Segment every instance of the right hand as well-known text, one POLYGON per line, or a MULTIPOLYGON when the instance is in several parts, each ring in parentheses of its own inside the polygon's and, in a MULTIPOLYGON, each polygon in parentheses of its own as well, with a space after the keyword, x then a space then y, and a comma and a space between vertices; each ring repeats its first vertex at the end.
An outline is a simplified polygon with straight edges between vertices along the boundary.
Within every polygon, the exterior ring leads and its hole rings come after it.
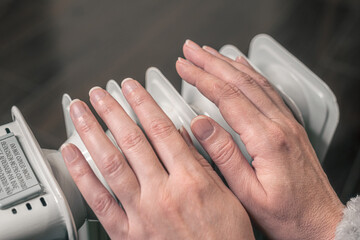
POLYGON ((218 106, 223 116, 228 123, 240 136, 253 160, 251 167, 229 134, 214 121, 208 117, 202 116, 195 118, 192 123, 192 131, 221 171, 230 187, 243 204, 249 213, 263 229, 268 236, 275 239, 334 239, 335 229, 342 216, 343 206, 331 186, 320 164, 304 129, 295 119, 290 111, 268 81, 253 69, 245 59, 241 58, 234 61, 221 55, 215 50, 208 47, 202 48, 193 42, 188 40, 184 45, 183 52, 187 60, 179 58, 176 64, 179 75, 187 82, 197 87, 199 91, 218 106))

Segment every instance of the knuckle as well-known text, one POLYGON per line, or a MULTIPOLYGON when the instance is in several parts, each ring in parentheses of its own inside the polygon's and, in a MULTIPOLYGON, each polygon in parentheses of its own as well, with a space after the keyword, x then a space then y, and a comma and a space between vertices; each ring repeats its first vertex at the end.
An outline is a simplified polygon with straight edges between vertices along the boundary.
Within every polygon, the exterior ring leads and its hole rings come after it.
POLYGON ((133 94, 131 99, 130 100, 132 104, 132 107, 135 108, 136 108, 144 104, 147 100, 147 96, 144 94, 133 94))
POLYGON ((151 132, 153 136, 161 138, 167 137, 168 136, 175 131, 175 129, 171 122, 164 119, 154 119, 150 124, 150 132, 151 132))
POLYGON ((72 171, 71 171, 74 182, 78 182, 82 180, 80 179, 85 179, 92 174, 92 169, 91 171, 90 167, 76 166, 77 167, 72 167, 72 171))
POLYGON ((220 99, 225 98, 223 99, 234 98, 239 97, 241 94, 241 90, 234 85, 234 84, 226 82, 223 86, 220 93, 220 99))
POLYGON ((237 83, 242 84, 251 85, 255 84, 255 82, 253 78, 247 74, 244 73, 240 71, 237 71, 234 77, 234 78, 236 82, 237 83))
POLYGON ((136 147, 141 145, 141 144, 144 140, 142 136, 139 131, 135 130, 132 130, 132 131, 126 134, 121 140, 121 147, 124 149, 131 150, 136 148, 136 147))
POLYGON ((273 87, 267 79, 260 74, 256 73, 254 77, 258 80, 257 81, 261 87, 262 86, 264 88, 268 88, 272 89, 273 87))
POLYGON ((113 102, 109 103, 108 104, 107 102, 103 104, 101 111, 102 114, 106 116, 107 115, 112 114, 116 108, 116 107, 120 107, 118 105, 113 102))
POLYGON ((212 158, 213 158, 216 163, 217 166, 223 166, 227 164, 230 159, 235 155, 237 148, 237 147, 234 143, 231 137, 228 136, 223 140, 216 143, 215 147, 211 153, 212 158))
POLYGON ((270 138, 270 140, 275 147, 279 150, 288 150, 290 146, 289 145, 288 134, 280 127, 276 125, 277 126, 274 126, 270 127, 268 131, 269 131, 268 135, 270 138))
POLYGON ((291 130, 293 134, 297 135, 302 134, 306 134, 305 128, 295 119, 292 119, 288 125, 289 125, 290 129, 291 130))
POLYGON ((114 201, 113 197, 108 193, 103 193, 96 196, 91 205, 92 208, 94 212, 98 215, 103 216, 107 214, 111 209, 110 209, 114 201))
POLYGON ((290 120, 286 121, 286 125, 289 130, 289 132, 293 135, 297 135, 302 132, 301 129, 302 128, 300 124, 295 120, 293 119, 288 119, 290 120))
POLYGON ((115 175, 120 175, 125 169, 125 163, 118 153, 114 153, 116 154, 110 154, 103 157, 102 162, 102 169, 104 174, 108 176, 115 175))
POLYGON ((76 130, 79 132, 86 134, 90 133, 95 127, 95 121, 87 117, 83 117, 82 119, 77 122, 76 126, 76 130))
POLYGON ((198 195, 202 195, 200 194, 208 190, 209 186, 210 186, 210 182, 207 180, 201 179, 203 178, 197 177, 198 178, 193 177, 190 181, 187 181, 187 183, 185 185, 188 192, 197 194, 198 195))
POLYGON ((266 89, 273 89, 273 86, 271 84, 266 78, 260 77, 260 78, 259 82, 262 87, 266 89))

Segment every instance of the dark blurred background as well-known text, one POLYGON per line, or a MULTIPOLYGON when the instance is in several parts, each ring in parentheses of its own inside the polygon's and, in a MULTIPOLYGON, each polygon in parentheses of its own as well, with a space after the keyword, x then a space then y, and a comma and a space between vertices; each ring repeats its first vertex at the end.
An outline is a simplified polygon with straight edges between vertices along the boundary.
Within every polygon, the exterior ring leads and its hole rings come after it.
POLYGON ((359 179, 360 171, 360 56, 360 0, 241 0, 231 1, 209 0, 197 1, 145 0, 141 1, 53 0, 24 1, 16 0, 0 0, 0 125, 11 121, 10 110, 12 105, 18 106, 42 147, 56 149, 62 144, 66 137, 61 104, 62 93, 69 93, 72 98, 79 98, 88 101, 88 90, 95 85, 104 86, 109 79, 115 79, 119 82, 124 78, 130 76, 136 78, 143 84, 145 70, 152 65, 158 67, 179 91, 181 81, 175 70, 174 64, 178 56, 182 55, 181 48, 184 41, 189 38, 201 44, 205 44, 218 48, 229 43, 234 45, 246 53, 251 39, 257 34, 264 33, 271 35, 327 83, 336 95, 340 108, 340 122, 333 141, 324 163, 324 167, 334 188, 344 202, 360 191, 359 179))

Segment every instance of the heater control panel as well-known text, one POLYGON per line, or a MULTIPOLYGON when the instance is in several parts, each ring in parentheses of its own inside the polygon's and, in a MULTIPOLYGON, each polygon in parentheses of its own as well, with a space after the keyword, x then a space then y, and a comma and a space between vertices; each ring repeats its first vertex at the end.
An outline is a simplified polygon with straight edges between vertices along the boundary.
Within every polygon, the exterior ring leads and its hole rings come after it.
POLYGON ((6 134, 0 137, 0 209, 4 209, 40 194, 41 190, 41 187, 26 157, 16 136, 7 128, 6 130, 6 134))

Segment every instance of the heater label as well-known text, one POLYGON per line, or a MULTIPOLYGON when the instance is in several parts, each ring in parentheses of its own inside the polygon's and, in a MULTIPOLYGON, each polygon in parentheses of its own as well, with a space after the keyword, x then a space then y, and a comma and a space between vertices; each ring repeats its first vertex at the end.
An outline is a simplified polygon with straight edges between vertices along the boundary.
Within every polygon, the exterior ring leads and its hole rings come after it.
POLYGON ((22 200, 26 200, 30 197, 41 191, 41 188, 37 179, 24 153, 21 148, 19 143, 16 137, 13 133, 9 133, 4 136, 0 137, 0 208, 5 208, 9 205, 20 202, 22 200))

